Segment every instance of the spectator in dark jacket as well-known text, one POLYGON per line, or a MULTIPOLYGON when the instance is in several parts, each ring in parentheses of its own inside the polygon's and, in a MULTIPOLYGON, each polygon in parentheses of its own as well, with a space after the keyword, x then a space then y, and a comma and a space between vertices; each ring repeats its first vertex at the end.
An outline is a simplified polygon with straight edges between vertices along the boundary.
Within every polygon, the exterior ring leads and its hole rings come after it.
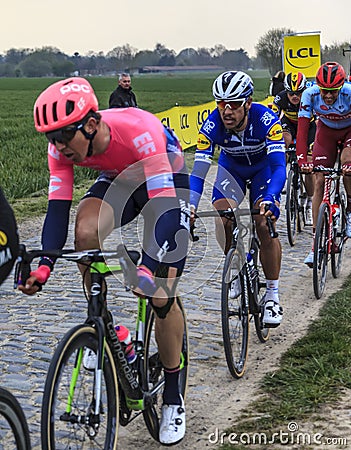
POLYGON ((283 71, 279 71, 272 77, 271 82, 269 89, 269 95, 271 96, 275 96, 280 92, 285 89, 284 84, 285 72, 283 71))
POLYGON ((132 91, 131 83, 131 79, 130 75, 126 73, 122 73, 119 77, 118 87, 114 90, 110 96, 109 101, 109 108, 118 108, 133 107, 137 107, 136 95, 132 91))

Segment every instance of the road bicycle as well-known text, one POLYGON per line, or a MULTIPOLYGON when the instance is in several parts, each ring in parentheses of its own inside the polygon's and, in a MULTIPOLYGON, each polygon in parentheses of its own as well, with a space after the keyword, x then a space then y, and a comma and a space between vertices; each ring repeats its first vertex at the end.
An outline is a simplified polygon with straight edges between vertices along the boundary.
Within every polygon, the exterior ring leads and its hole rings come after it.
MULTIPOLYGON (((251 217, 259 213, 259 209, 247 209, 238 207, 233 209, 204 211, 196 213, 195 217, 201 218, 210 217, 224 217, 233 222, 232 243, 225 259, 222 275, 221 294, 221 312, 223 341, 227 366, 233 378, 241 378, 245 373, 249 344, 249 322, 254 321, 256 333, 260 342, 264 343, 269 339, 270 329, 263 322, 265 299, 265 284, 262 268, 259 261, 260 242, 257 236, 255 222, 251 217), (231 291, 233 285, 238 279, 240 283, 238 295, 232 298, 231 291), (245 250, 244 238, 248 238, 248 251, 245 250), (243 222, 243 217, 248 218, 247 223, 243 222)), ((267 224, 271 236, 275 238, 278 236, 274 229, 271 219, 267 216, 267 224)), ((194 236, 196 241, 199 236, 194 236)))
POLYGON ((23 410, 18 401, 13 394, 0 386, 0 450, 16 449, 19 450, 31 450, 30 435, 27 422, 23 410))
POLYGON ((305 226, 305 205, 307 197, 304 177, 299 168, 296 155, 296 149, 294 146, 290 146, 287 150, 289 167, 286 184, 286 203, 285 201, 287 234, 290 246, 295 246, 298 234, 302 232, 305 226))
POLYGON ((341 190, 340 182, 342 173, 340 159, 339 155, 338 160, 337 168, 331 168, 317 167, 312 170, 315 172, 324 172, 324 186, 323 199, 319 209, 314 241, 313 280, 314 294, 317 299, 322 298, 326 283, 328 263, 330 258, 332 274, 335 279, 339 276, 341 267, 344 250, 344 245, 347 239, 346 232, 346 199, 345 195, 341 190))
MULTIPOLYGON (((21 245, 15 276, 17 284, 19 278, 23 281, 29 274, 31 261, 41 256, 62 259, 85 265, 91 278, 91 287, 88 293, 84 290, 87 300, 88 312, 86 321, 68 331, 59 344, 54 354, 48 370, 43 396, 41 422, 41 441, 43 450, 74 448, 117 449, 118 424, 125 426, 142 413, 147 428, 153 438, 158 441, 164 382, 163 369, 156 343, 154 325, 155 320, 154 313, 146 298, 139 297, 138 302, 135 331, 131 331, 136 357, 135 362, 129 363, 123 347, 116 333, 113 319, 107 305, 107 288, 106 277, 112 274, 123 273, 125 284, 130 289, 135 288, 138 283, 135 266, 139 258, 139 253, 135 251, 127 251, 123 245, 119 245, 116 251, 88 250, 79 252, 72 250, 48 251, 36 250, 28 251, 21 245), (84 367, 84 356, 86 352, 95 354, 95 363, 92 367, 84 367)), ((179 391, 185 399, 188 375, 188 335, 185 315, 181 300, 177 296, 177 301, 183 315, 184 331, 180 361, 179 391)))

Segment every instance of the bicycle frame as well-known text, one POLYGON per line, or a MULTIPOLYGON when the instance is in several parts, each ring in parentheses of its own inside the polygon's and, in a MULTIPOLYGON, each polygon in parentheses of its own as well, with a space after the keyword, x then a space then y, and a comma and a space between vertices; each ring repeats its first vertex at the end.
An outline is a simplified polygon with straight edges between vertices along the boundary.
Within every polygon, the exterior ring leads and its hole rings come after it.
POLYGON ((327 250, 329 255, 331 253, 331 249, 333 238, 333 205, 331 202, 331 197, 333 190, 336 196, 335 198, 338 202, 340 199, 340 184, 341 172, 340 168, 336 169, 329 169, 325 168, 323 169, 321 168, 314 171, 327 172, 324 177, 324 185, 323 196, 321 204, 328 204, 328 229, 327 250), (333 187, 333 182, 335 182, 334 190, 333 187))

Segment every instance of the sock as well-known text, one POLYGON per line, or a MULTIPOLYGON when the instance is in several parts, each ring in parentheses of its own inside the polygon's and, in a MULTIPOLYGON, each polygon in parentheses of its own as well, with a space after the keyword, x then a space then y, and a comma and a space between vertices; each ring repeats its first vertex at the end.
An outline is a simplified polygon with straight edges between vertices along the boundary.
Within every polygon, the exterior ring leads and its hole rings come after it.
POLYGON ((273 300, 277 303, 279 303, 279 293, 278 295, 279 280, 270 280, 266 279, 266 300, 273 300))
POLYGON ((314 251, 314 247, 315 233, 315 228, 313 228, 312 231, 312 251, 314 251))
POLYGON ((163 403, 170 405, 181 405, 181 399, 179 395, 179 389, 178 384, 180 369, 179 365, 172 369, 164 367, 165 384, 164 388, 163 397, 163 403))

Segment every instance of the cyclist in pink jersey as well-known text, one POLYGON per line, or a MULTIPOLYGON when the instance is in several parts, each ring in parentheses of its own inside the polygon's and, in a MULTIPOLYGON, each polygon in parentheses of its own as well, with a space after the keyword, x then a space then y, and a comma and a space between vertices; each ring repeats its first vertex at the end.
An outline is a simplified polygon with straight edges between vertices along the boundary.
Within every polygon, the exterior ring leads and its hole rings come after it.
MULTIPOLYGON (((99 171, 100 175, 80 202, 77 212, 75 228, 75 245, 77 250, 101 248, 103 240, 116 228, 128 223, 141 213, 144 218, 144 232, 141 264, 137 268, 139 282, 136 293, 149 297, 156 314, 157 341, 165 375, 164 401, 159 439, 162 444, 173 444, 180 441, 185 433, 185 416, 184 401, 179 392, 178 383, 179 369, 183 332, 183 317, 175 299, 176 286, 183 269, 187 252, 189 224, 189 182, 180 145, 175 135, 152 114, 137 108, 98 110, 98 102, 91 86, 84 78, 74 77, 53 84, 40 94, 34 106, 34 120, 37 131, 44 133, 49 141, 48 154, 50 177, 48 209, 43 227, 42 238, 43 249, 61 249, 66 241, 74 180, 74 165, 85 166, 99 171), (166 279, 160 284, 156 284, 156 274, 166 279)), ((44 257, 21 289, 25 294, 34 294, 47 281, 56 261, 44 257)))
MULTIPOLYGON (((303 172, 310 173, 315 166, 334 167, 337 155, 337 144, 340 140, 344 146, 341 155, 343 175, 351 175, 351 84, 345 83, 346 77, 345 69, 337 62, 326 62, 319 67, 316 76, 316 84, 305 90, 302 95, 298 119, 298 128, 296 144, 296 151, 299 164, 303 172), (315 139, 313 147, 313 162, 309 163, 306 158, 307 150, 307 138, 311 115, 315 113, 318 117, 315 139)), ((313 227, 313 236, 317 221, 319 207, 323 198, 324 176, 322 172, 316 172, 313 198, 312 203, 313 227)), ((347 196, 347 212, 346 235, 351 238, 351 176, 344 176, 343 181, 347 196)), ((312 249, 304 260, 305 264, 312 268, 314 253, 312 249)))

